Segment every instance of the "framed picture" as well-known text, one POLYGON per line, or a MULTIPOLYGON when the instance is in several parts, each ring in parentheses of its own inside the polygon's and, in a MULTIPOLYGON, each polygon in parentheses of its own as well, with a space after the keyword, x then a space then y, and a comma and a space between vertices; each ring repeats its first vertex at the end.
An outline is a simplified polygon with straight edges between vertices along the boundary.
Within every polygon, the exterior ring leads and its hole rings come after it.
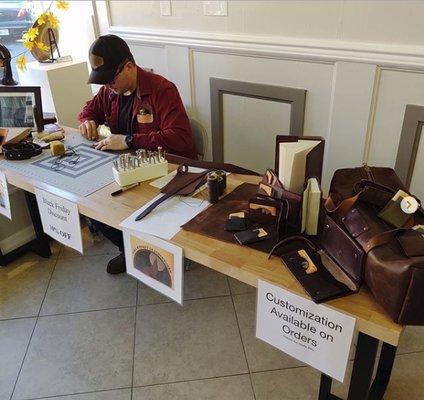
POLYGON ((40 87, 34 86, 0 86, 0 127, 6 128, 15 127, 25 127, 34 128, 34 130, 42 131, 44 129, 42 104, 40 87))
POLYGON ((143 233, 133 231, 128 229, 123 229, 125 254, 127 273, 152 288, 182 305, 183 301, 183 257, 182 248, 154 236, 143 233))

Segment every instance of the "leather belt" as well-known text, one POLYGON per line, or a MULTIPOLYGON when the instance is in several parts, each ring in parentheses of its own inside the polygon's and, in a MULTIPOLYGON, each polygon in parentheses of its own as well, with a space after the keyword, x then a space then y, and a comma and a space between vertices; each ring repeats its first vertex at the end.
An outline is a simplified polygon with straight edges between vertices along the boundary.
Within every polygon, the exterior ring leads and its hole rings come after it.
POLYGON ((23 141, 15 144, 9 143, 2 146, 4 158, 8 160, 22 160, 29 159, 33 157, 42 153, 42 148, 38 145, 27 141, 23 141))

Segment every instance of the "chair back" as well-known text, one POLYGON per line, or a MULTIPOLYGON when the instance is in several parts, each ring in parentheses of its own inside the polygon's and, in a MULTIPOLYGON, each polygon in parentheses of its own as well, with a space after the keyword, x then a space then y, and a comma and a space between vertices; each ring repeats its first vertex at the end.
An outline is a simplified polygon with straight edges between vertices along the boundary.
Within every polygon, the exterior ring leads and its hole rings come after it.
POLYGON ((207 144, 207 134, 206 130, 200 122, 195 119, 191 118, 190 117, 190 122, 193 135, 195 143, 197 153, 200 160, 203 160, 206 154, 207 144))

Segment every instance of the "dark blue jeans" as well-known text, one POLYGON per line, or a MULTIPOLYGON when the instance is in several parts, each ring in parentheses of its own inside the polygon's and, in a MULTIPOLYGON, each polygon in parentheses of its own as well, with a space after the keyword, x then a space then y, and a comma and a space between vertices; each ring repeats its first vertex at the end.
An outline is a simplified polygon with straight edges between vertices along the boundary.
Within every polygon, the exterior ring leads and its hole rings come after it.
POLYGON ((115 228, 109 226, 98 221, 94 220, 90 218, 90 221, 92 225, 96 231, 100 232, 115 245, 118 247, 120 252, 122 253, 124 252, 123 237, 122 232, 119 230, 115 228))

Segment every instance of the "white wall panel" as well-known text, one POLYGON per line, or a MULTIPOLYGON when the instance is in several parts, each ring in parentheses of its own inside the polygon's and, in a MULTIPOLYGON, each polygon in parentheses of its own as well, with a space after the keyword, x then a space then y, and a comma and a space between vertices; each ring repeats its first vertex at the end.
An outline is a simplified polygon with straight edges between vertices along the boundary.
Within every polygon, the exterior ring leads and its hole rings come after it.
MULTIPOLYGON (((196 101, 197 116, 207 129, 209 136, 208 155, 210 159, 212 146, 210 134, 211 130, 210 107, 210 95, 209 78, 214 77, 249 82, 259 83, 303 89, 307 89, 304 134, 313 135, 327 136, 332 82, 333 65, 283 60, 278 60, 199 52, 193 52, 195 97, 196 101)), ((252 115, 246 115, 247 121, 255 119, 252 115)), ((274 134, 282 134, 284 127, 274 134)))
POLYGON ((129 46, 134 56, 135 60, 137 64, 144 68, 149 68, 153 69, 155 73, 157 73, 166 77, 168 76, 167 59, 166 54, 165 47, 161 47, 145 46, 136 45, 128 41, 129 46))
POLYGON ((165 48, 168 74, 167 78, 175 84, 178 89, 183 102, 189 114, 192 106, 191 103, 190 73, 189 50, 187 47, 171 46, 166 46, 165 48))
POLYGON ((290 112, 291 106, 286 103, 250 98, 235 95, 223 94, 223 113, 224 161, 238 165, 262 173, 268 168, 274 169, 275 145, 275 138, 276 132, 288 132, 290 124, 290 112))
POLYGON ((376 65, 339 62, 335 66, 333 85, 333 92, 330 111, 330 125, 328 139, 326 144, 323 180, 323 189, 327 191, 332 175, 336 169, 361 165, 363 160, 364 148, 366 142, 368 123, 372 99, 376 69, 376 65))
POLYGON ((406 105, 411 104, 424 106, 424 74, 420 73, 399 71, 383 70, 381 74, 374 120, 374 126, 372 132, 368 162, 369 165, 388 166, 392 168, 395 164, 406 105))

